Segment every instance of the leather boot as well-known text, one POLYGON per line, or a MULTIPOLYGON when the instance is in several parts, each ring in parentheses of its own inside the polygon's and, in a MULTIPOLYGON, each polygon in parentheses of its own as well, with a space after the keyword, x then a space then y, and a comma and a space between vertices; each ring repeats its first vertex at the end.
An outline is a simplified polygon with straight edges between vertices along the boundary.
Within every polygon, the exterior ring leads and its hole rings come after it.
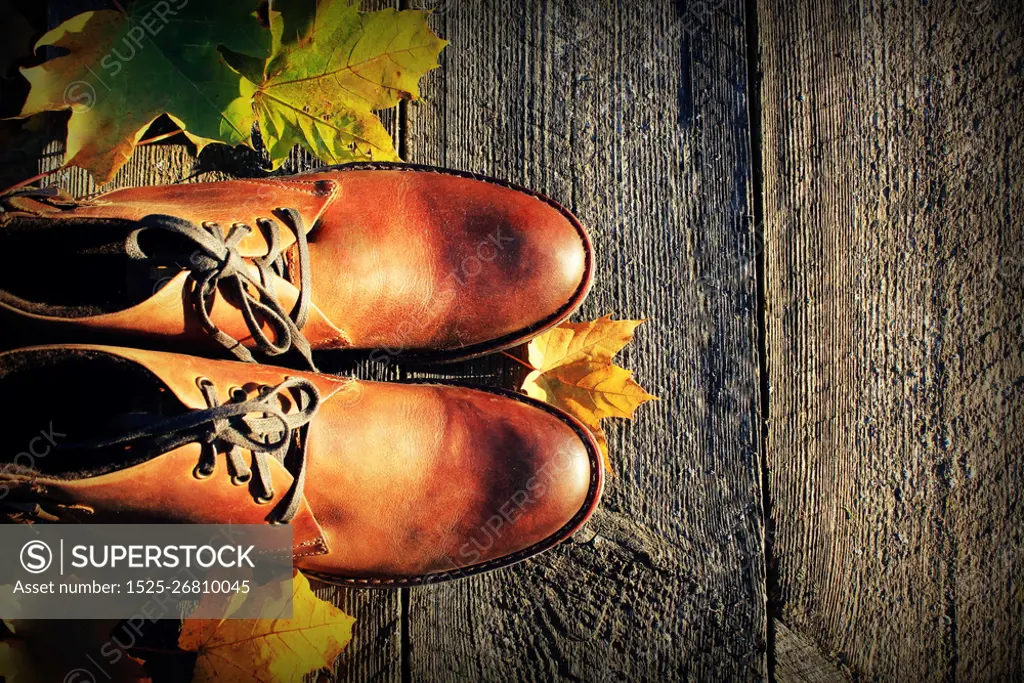
POLYGON ((0 464, 0 510, 11 522, 70 521, 97 523, 276 523, 293 525, 295 567, 322 580, 352 586, 400 586, 452 579, 512 564, 554 546, 578 529, 595 509, 603 482, 600 458, 593 438, 581 424, 555 408, 511 392, 432 383, 399 384, 370 382, 274 367, 123 348, 81 345, 36 347, 0 353, 0 404, 5 405, 6 454, 0 464))
POLYGON ((407 360, 451 361, 481 355, 522 343, 565 319, 583 301, 593 274, 593 253, 586 231, 570 213, 542 195, 499 181, 447 170, 395 164, 357 164, 294 176, 121 189, 81 202, 29 193, 6 197, 0 217, 0 249, 7 265, 0 272, 0 305, 22 326, 31 319, 46 333, 62 327, 64 338, 119 343, 143 337, 169 348, 208 353, 219 343, 243 360, 251 360, 249 349, 256 347, 272 357, 295 349, 309 360, 313 351, 333 349, 374 349, 380 359, 400 354, 407 360))

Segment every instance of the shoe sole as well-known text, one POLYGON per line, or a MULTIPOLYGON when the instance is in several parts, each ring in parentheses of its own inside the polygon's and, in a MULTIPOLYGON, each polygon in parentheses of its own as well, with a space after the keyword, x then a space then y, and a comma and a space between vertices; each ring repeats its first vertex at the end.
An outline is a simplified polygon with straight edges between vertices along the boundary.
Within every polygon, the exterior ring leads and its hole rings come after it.
POLYGON ((476 386, 461 382, 437 380, 411 380, 400 383, 452 386, 469 388, 512 399, 541 409, 556 417, 572 428, 583 441, 587 450, 591 473, 587 495, 579 511, 560 529, 545 539, 512 554, 475 565, 413 577, 391 578, 369 577, 363 578, 347 577, 298 569, 308 576, 329 584, 351 588, 393 588, 432 585, 472 576, 511 566, 550 549, 568 539, 588 520, 595 510, 603 490, 604 480, 603 461, 596 441, 588 429, 576 419, 559 409, 514 391, 504 389, 476 386))

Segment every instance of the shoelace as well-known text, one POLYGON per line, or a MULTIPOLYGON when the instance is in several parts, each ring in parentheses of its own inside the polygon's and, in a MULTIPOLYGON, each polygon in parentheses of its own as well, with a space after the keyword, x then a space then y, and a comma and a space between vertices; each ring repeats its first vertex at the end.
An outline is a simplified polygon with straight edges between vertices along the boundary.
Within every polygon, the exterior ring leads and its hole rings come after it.
POLYGON ((219 403, 215 386, 208 380, 199 380, 198 384, 209 407, 157 422, 113 438, 69 445, 73 448, 93 449, 128 445, 142 439, 153 439, 151 446, 163 453, 189 443, 202 443, 202 452, 193 474, 199 480, 215 475, 218 451, 225 450, 232 483, 238 486, 248 484, 255 474, 255 500, 260 503, 268 503, 275 498, 270 469, 271 457, 282 464, 290 451, 294 458, 293 483, 267 518, 270 523, 288 523, 293 519, 302 501, 306 470, 306 426, 310 423, 320 404, 319 391, 308 379, 290 378, 274 387, 261 387, 258 397, 219 403), (297 412, 288 414, 280 409, 278 397, 285 392, 287 397, 296 402, 297 412), (243 457, 241 450, 250 451, 252 467, 243 457))
POLYGON ((312 369, 316 370, 309 343, 300 331, 307 321, 312 287, 306 233, 300 214, 295 209, 281 209, 295 234, 298 256, 299 295, 291 313, 286 312, 277 300, 273 276, 284 277, 285 267, 278 223, 271 219, 258 219, 257 223, 268 239, 270 249, 264 257, 250 259, 260 278, 254 278, 238 250, 238 244, 252 229, 246 224, 233 224, 226 233, 215 223, 205 223, 201 226, 177 217, 157 214, 146 216, 139 221, 139 228, 129 235, 126 246, 129 257, 188 269, 192 286, 186 291, 205 331, 242 361, 255 362, 251 352, 238 341, 217 327, 210 317, 212 298, 220 286, 233 295, 256 346, 268 355, 275 356, 294 349, 300 353, 312 369), (138 239, 147 230, 161 230, 186 239, 186 250, 145 252, 138 239), (263 321, 272 328, 274 339, 263 331, 263 321))

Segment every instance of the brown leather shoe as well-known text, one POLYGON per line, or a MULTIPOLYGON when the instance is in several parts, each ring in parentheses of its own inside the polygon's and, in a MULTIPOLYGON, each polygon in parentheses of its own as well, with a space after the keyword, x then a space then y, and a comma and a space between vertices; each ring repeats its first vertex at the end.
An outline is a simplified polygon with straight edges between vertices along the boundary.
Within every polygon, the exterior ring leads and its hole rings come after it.
POLYGON ((258 347, 273 356, 294 348, 309 358, 310 349, 378 349, 422 360, 448 361, 480 355, 521 343, 566 318, 582 301, 591 282, 594 255, 585 230, 570 213, 542 195, 498 181, 458 172, 398 164, 358 164, 296 176, 122 189, 79 203, 29 193, 7 197, 0 218, 0 251, 6 258, 0 273, 0 306, 25 321, 28 317, 46 326, 68 326, 79 337, 88 330, 103 334, 90 340, 130 334, 176 344, 202 342, 211 350, 211 337, 249 361, 248 347, 258 347))
POLYGON ((563 412, 516 393, 436 384, 387 384, 150 351, 82 345, 37 347, 0 353, 0 404, 5 405, 5 450, 0 466, 0 510, 15 521, 86 521, 96 523, 288 523, 293 525, 296 567, 325 581, 347 585, 405 585, 446 580, 508 565, 554 546, 580 527, 596 507, 603 481, 598 449, 586 429, 563 412))

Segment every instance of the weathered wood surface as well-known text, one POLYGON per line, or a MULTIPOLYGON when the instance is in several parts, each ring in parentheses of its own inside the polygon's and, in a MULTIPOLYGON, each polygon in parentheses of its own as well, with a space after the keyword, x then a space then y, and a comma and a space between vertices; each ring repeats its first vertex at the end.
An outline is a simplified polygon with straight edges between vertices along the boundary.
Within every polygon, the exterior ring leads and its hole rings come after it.
MULTIPOLYGON (((692 14, 672 1, 616 2, 444 0, 435 4, 434 26, 450 43, 439 71, 425 80, 423 101, 406 107, 405 158, 500 177, 543 191, 575 211, 593 232, 598 262, 595 289, 577 317, 650 317, 622 360, 661 402, 643 407, 635 424, 612 424, 609 436, 615 468, 600 511, 576 539, 541 557, 508 570, 439 587, 409 592, 409 678, 413 681, 583 681, 760 680, 765 674, 765 605, 760 484, 754 227, 751 206, 744 12, 741 2, 722 2, 709 14, 692 14)), ((517 364, 498 361, 461 368, 479 380, 505 383, 516 380, 517 364)))
MULTIPOLYGON (((449 585, 401 592, 351 592, 321 586, 319 592, 359 618, 354 641, 338 661, 336 677, 345 681, 752 680, 764 678, 766 639, 760 479, 754 225, 752 221, 743 3, 733 1, 696 14, 666 0, 624 7, 611 2, 490 3, 473 0, 438 0, 432 22, 452 44, 424 85, 424 99, 385 117, 407 160, 449 166, 506 178, 545 191, 577 212, 593 231, 599 259, 598 284, 580 316, 652 317, 622 360, 662 402, 646 407, 636 424, 611 426, 609 437, 618 472, 610 483, 602 510, 573 542, 515 568, 449 585)), ((214 180, 229 173, 253 174, 253 158, 212 148, 195 162, 182 145, 144 146, 107 189, 140 184, 214 180)), ((491 359, 433 371, 514 387, 523 375, 515 362, 491 359)), ((350 362, 329 369, 382 379, 423 375, 423 370, 350 362)), ((51 178, 80 197, 97 191, 84 173, 70 169, 51 178)), ((299 171, 319 164, 297 152, 287 168, 299 171)), ((60 164, 60 145, 53 145, 40 170, 60 164)))
POLYGON ((925 3, 768 0, 758 4, 762 92, 768 347, 771 387, 769 460, 771 509, 769 548, 777 563, 778 602, 773 611, 783 624, 859 681, 1021 681, 1024 654, 1022 549, 1024 476, 1024 426, 1021 413, 1024 250, 1022 21, 1020 3, 991 0, 943 0, 925 3))
POLYGON ((823 654, 812 640, 794 632, 776 620, 773 625, 774 638, 773 643, 774 666, 772 673, 775 683, 849 683, 849 679, 830 658, 823 654))
MULTIPOLYGON (((600 265, 597 286, 579 316, 651 316, 622 360, 662 402, 644 408, 636 424, 614 424, 609 435, 617 470, 600 513, 573 542, 510 570, 430 589, 366 593, 317 588, 359 619, 355 640, 339 661, 335 677, 345 681, 736 680, 1015 680, 1022 674, 1021 484, 1022 290, 1022 84, 1020 8, 993 0, 863 3, 762 0, 755 5, 762 83, 760 137, 748 126, 748 18, 744 2, 682 2, 412 0, 435 9, 433 24, 452 44, 423 86, 424 99, 385 116, 407 159, 504 177, 546 192, 576 211, 593 230, 600 265), (767 358, 771 387, 768 491, 761 484, 756 268, 759 255, 750 150, 763 156, 767 358), (769 556, 774 638, 768 638, 761 500, 770 500, 769 556)), ((211 148, 197 162, 178 144, 143 147, 111 186, 217 179, 220 172, 253 173, 252 159, 211 148)), ((513 360, 493 359, 429 370, 346 361, 329 369, 382 380, 439 373, 513 387, 523 374, 513 360)), ((83 173, 69 170, 53 178, 77 195, 95 190, 83 173)), ((287 168, 301 171, 318 163, 298 152, 287 168)), ((40 161, 43 170, 60 162, 57 145, 40 161)))

